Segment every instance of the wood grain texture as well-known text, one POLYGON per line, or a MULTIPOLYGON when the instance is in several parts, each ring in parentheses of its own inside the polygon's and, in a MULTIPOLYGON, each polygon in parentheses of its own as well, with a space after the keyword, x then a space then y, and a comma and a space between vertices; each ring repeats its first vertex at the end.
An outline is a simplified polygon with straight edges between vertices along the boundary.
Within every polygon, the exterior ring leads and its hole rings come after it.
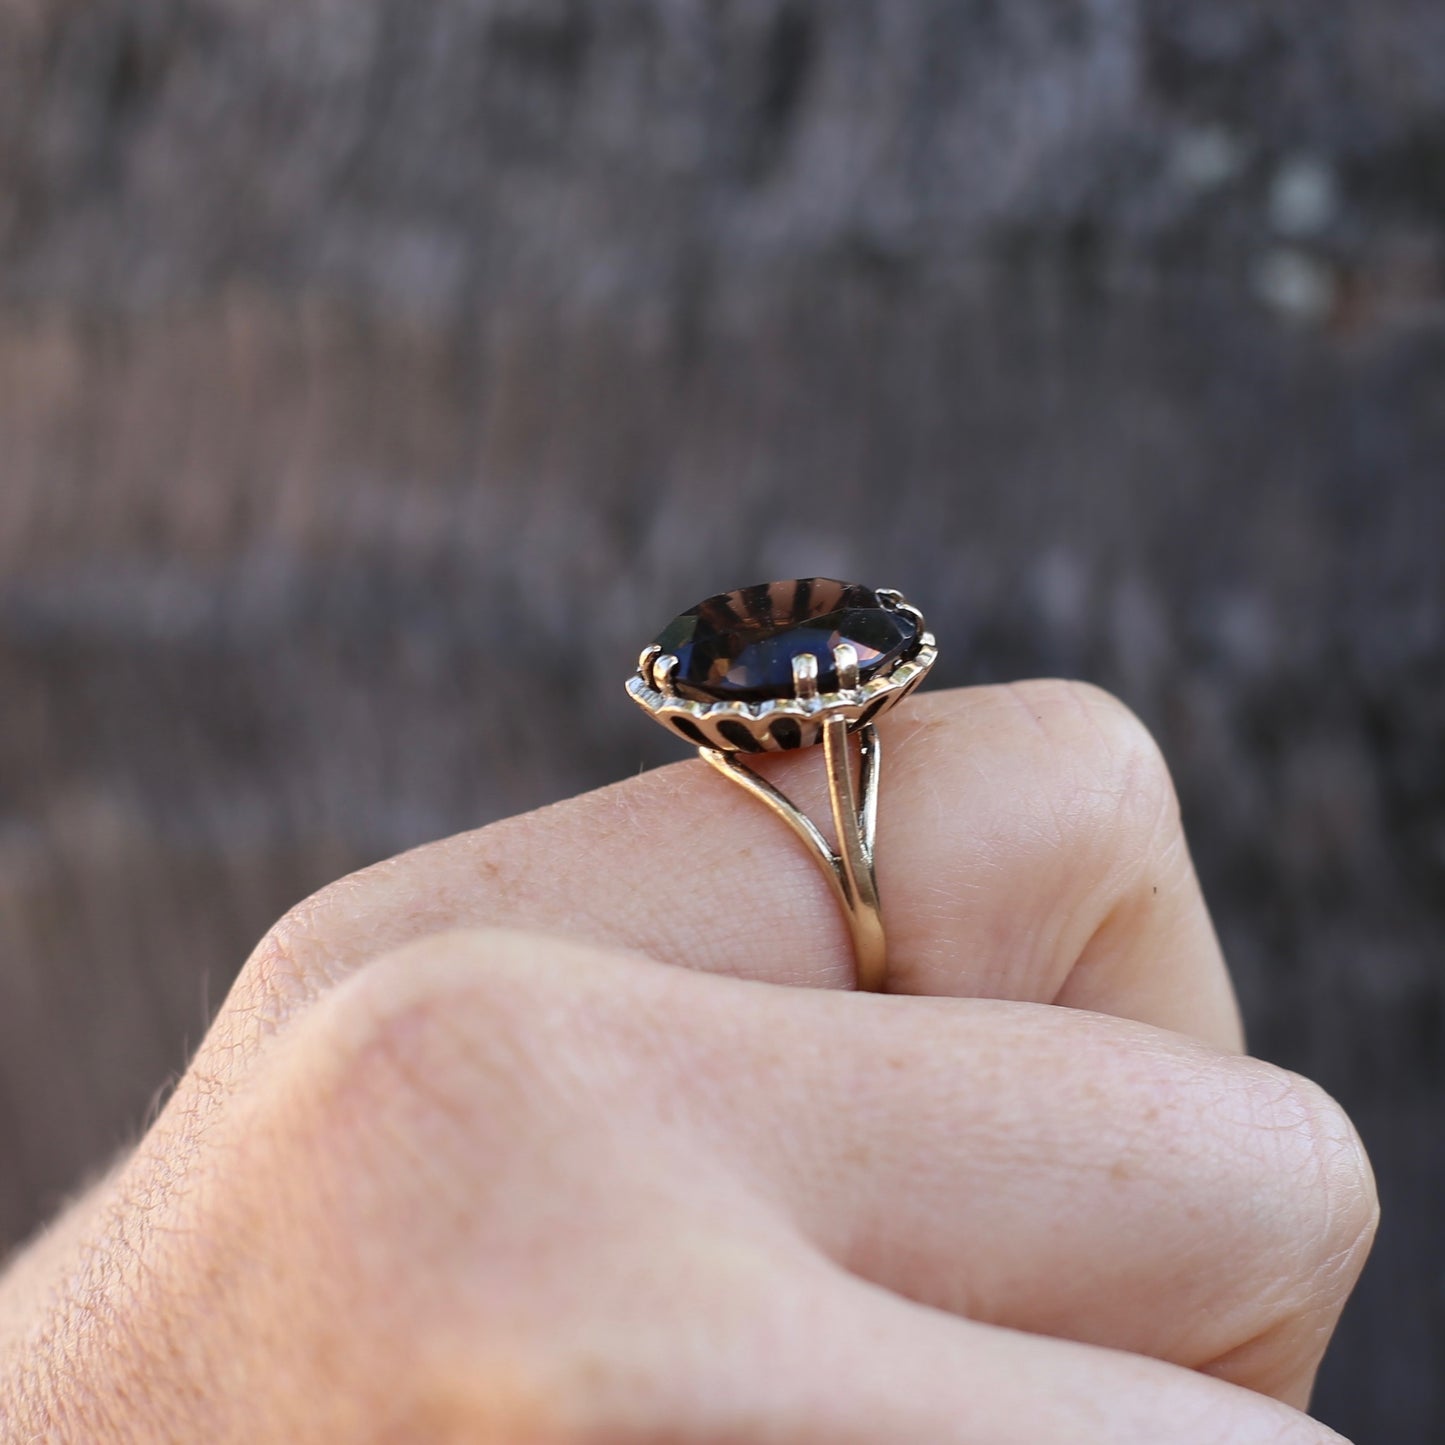
POLYGON ((264 0, 7 0, 0 15, 0 1242, 15 1240, 133 1132, 202 1029, 249 945, 290 901, 361 862, 674 756, 620 693, 638 644, 679 607, 723 586, 815 571, 901 586, 928 608, 949 684, 1051 672, 1089 677, 1119 691, 1159 732, 1261 1052, 1320 1078, 1358 1117, 1382 1175, 1385 1233, 1321 1386, 1321 1413, 1355 1438, 1424 1445, 1444 1432, 1445 1258, 1437 1220, 1445 1186, 1445 596, 1445 144, 1445 12, 1432 0, 1187 4, 1182 0, 618 0, 614 3, 264 0), (523 720, 497 664, 524 645, 541 708, 523 720))

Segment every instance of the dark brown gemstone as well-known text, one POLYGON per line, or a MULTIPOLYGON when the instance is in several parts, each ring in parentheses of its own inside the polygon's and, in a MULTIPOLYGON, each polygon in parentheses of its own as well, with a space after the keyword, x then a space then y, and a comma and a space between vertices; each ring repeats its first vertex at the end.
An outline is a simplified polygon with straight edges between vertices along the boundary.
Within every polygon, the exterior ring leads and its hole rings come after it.
POLYGON ((858 654, 860 684, 916 652, 922 636, 913 616, 886 606, 871 588, 829 579, 808 578, 757 585, 712 597, 676 617, 656 639, 663 652, 678 659, 672 682, 680 695, 693 700, 758 702, 794 696, 793 660, 807 653, 817 658, 819 691, 827 693, 840 688, 833 651, 839 643, 849 642, 858 654))

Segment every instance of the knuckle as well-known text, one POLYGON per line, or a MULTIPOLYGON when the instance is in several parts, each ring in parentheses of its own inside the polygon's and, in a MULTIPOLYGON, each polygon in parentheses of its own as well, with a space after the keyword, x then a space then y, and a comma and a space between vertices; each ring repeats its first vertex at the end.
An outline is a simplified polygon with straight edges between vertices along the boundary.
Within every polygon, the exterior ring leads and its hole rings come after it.
MULTIPOLYGON (((653 1076, 640 1068, 615 1069, 617 1042, 636 990, 630 986, 629 962, 581 947, 503 931, 435 935, 384 955, 329 991, 282 1036, 258 1082, 265 1129, 253 1132, 245 1157, 253 1167, 264 1132, 265 1188, 227 1206, 240 1223, 227 1237, 260 1241, 279 1265, 265 1274, 292 1334, 320 1341, 317 1351, 364 1360, 360 1378, 348 1378, 351 1395, 370 1401, 376 1389, 385 1399, 329 1438, 497 1442, 496 1445, 586 1445, 632 1437, 614 1427, 623 1396, 618 1377, 639 1366, 599 1347, 594 1287, 578 1295, 575 1279, 582 1264, 597 1290, 636 1291, 657 1273, 656 1256, 683 1257, 685 1243, 670 1238, 664 1203, 648 1192, 625 1206, 639 1131, 630 1112, 653 1076), (610 1243, 622 1262, 613 1265, 600 1251, 598 1221, 615 1214, 610 1243), (394 1341, 404 1328, 407 1354, 399 1377, 394 1341), (614 1088, 613 1073, 626 1076, 626 1093, 614 1088), (430 1267, 438 1259, 458 1262, 456 1269, 430 1267)), ((671 1298, 674 1271, 656 1286, 671 1298)))
MULTIPOLYGON (((1349 1445, 1327 1427, 1259 1390, 1242 1388, 1211 1377, 1212 1372, 1197 1372, 1168 1367, 1165 1387, 1152 1395, 1161 1413, 1157 1433, 1148 1437, 1198 1445, 1349 1445)), ((1141 1373, 1159 1379, 1151 1361, 1138 1360, 1141 1373)))
MULTIPOLYGON (((482 937, 444 935, 419 941, 380 958, 329 990, 288 1027, 257 1077, 267 1147, 274 1158, 291 1163, 282 1171, 304 1198, 305 1212, 328 1211, 327 1199, 371 1199, 379 1218, 398 1220, 416 1204, 416 1180, 428 1173, 441 1191, 466 1188, 478 1157, 522 1173, 542 1116, 561 1113, 527 1001, 532 986, 514 951, 482 937)), ((570 1130, 576 1121, 559 1117, 558 1126, 570 1130)))
POLYGON ((344 920, 353 918, 395 870, 396 860, 388 859, 332 882, 293 906, 268 929, 240 970, 227 1010, 248 1016, 258 1034, 270 1033, 294 1010, 311 1002, 340 973, 335 955, 344 920))
POLYGON ((307 1022, 309 1053, 330 1076, 337 1093, 374 1080, 393 1098, 416 1094, 434 1104, 438 1090, 454 1080, 457 1089, 534 1093, 538 1076, 544 1073, 547 1038, 567 1029, 567 1019, 548 994, 550 971, 512 936, 475 932, 456 932, 429 936, 380 957, 329 991, 317 1004, 307 1022))
POLYGON ((1214 1390, 1201 1390, 1196 1400, 1181 1413, 1194 1426, 1177 1437, 1202 1445, 1348 1445, 1337 1434, 1305 1415, 1269 1400, 1243 1395, 1223 1402, 1214 1390))
POLYGON ((1374 1237, 1379 1217, 1379 1204, 1373 1173, 1363 1143, 1343 1107, 1318 1084, 1297 1074, 1285 1073, 1294 1109, 1307 1142, 1312 1165, 1304 1177, 1315 1184, 1316 1202, 1313 1234, 1317 1258, 1338 1287, 1339 1277, 1346 1274, 1351 1281, 1374 1237))
POLYGON ((663 1001, 639 982, 639 963, 568 941, 500 930, 473 930, 431 935, 383 955, 327 991, 298 1023, 290 1051, 304 1060, 298 1072, 312 1124, 334 1138, 360 1128, 413 1138, 449 1129, 464 1136, 451 1145, 518 1163, 544 1134, 589 1127, 607 1112, 638 1120, 660 1075, 663 1001))
POLYGON ((1200 1437, 1211 1445, 1349 1445, 1341 1437, 1327 1427, 1297 1411, 1268 1401, 1239 1407, 1238 1428, 1220 1420, 1218 1408, 1214 1410, 1208 1433, 1200 1437))
POLYGON ((1173 843, 1180 830, 1178 801, 1169 767, 1153 735, 1139 717, 1115 696, 1087 682, 1047 679, 1018 686, 1018 700, 1041 723, 1064 761, 1058 808, 1062 830, 1096 848, 1102 844, 1110 856, 1144 857, 1173 843))
POLYGON ((1278 1261, 1295 1265, 1287 1287, 1296 1308, 1307 1302, 1332 1306, 1346 1295, 1372 1241, 1378 1219, 1378 1202, 1372 1171, 1360 1138, 1342 1107, 1317 1084, 1295 1073, 1255 1060, 1234 1061, 1234 1067, 1245 1071, 1244 1111, 1234 1147, 1254 1177, 1255 1213, 1265 1244, 1278 1261))
POLYGON ((1216 1390, 1202 1384, 1191 1391, 1191 1398, 1181 1400, 1182 1391, 1176 1393, 1170 1438, 1196 1445, 1345 1445, 1337 1435, 1302 1414, 1269 1400, 1244 1395, 1223 1399, 1216 1390))

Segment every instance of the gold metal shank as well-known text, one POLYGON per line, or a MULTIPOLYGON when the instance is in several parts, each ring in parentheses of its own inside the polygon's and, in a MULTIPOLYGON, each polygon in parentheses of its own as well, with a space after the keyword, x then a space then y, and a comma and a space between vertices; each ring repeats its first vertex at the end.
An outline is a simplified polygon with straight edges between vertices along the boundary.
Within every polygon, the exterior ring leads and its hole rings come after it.
POLYGON ((832 818, 840 849, 835 853, 820 829, 777 788, 734 753, 703 747, 697 750, 703 760, 772 810, 800 839, 819 864, 842 909, 854 949, 856 986, 863 991, 883 992, 887 987, 886 943, 875 876, 874 854, 881 744, 876 728, 869 722, 854 730, 860 742, 859 778, 855 787, 849 752, 850 730, 841 715, 828 718, 823 736, 832 818))

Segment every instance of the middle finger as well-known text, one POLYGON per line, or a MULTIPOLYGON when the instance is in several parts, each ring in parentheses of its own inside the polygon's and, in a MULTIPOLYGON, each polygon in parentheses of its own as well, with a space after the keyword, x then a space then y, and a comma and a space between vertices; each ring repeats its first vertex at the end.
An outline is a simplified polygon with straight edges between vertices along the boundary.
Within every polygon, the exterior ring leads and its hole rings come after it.
POLYGON ((566 1015, 593 1018, 622 1057, 661 1062, 637 1075, 687 1129, 735 1157, 819 1248, 848 1270, 909 1298, 984 1322, 1121 1349, 1216 1373, 1295 1405, 1305 1403, 1323 1344, 1363 1259, 1374 1221, 1370 1173, 1355 1132, 1339 1107, 1307 1079, 1146 1026, 1064 1008, 993 1001, 885 997, 757 986, 587 951, 588 967, 568 968, 569 946, 546 943, 545 982, 566 1015))

